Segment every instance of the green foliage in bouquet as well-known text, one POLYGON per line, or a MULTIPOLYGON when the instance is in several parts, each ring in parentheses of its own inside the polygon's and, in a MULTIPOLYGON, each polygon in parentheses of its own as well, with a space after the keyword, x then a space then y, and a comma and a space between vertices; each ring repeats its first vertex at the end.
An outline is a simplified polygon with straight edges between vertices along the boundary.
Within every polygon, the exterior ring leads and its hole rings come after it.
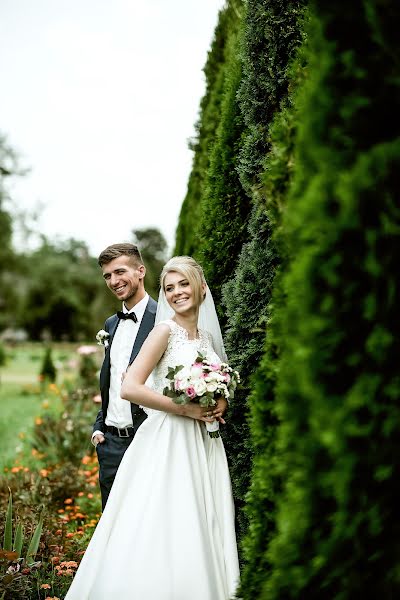
MULTIPOLYGON (((240 594, 245 600, 295 598, 396 598, 400 593, 398 504, 400 500, 397 483, 400 467, 400 384, 397 360, 400 353, 400 322, 398 318, 398 266, 400 258, 400 213, 397 198, 400 181, 400 127, 397 110, 400 102, 399 53, 400 3, 371 0, 353 3, 312 1, 314 16, 309 29, 309 63, 307 80, 298 99, 298 133, 296 141, 294 182, 289 195, 279 239, 287 249, 287 258, 273 289, 271 320, 268 325, 275 346, 276 363, 270 361, 274 347, 265 355, 253 395, 260 414, 268 411, 270 373, 275 367, 277 383, 275 413, 280 423, 272 466, 283 486, 276 499, 277 517, 272 542, 261 509, 271 481, 268 473, 268 449, 258 457, 249 498, 252 509, 251 533, 255 542, 249 546, 249 564, 240 594)), ((262 420, 253 425, 256 436, 262 440, 262 420)))

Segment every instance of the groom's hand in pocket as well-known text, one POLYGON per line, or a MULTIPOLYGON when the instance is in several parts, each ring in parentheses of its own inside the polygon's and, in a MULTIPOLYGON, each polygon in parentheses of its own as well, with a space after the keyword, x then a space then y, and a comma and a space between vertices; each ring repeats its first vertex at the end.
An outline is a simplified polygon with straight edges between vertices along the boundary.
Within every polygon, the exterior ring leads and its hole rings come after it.
POLYGON ((101 444, 105 442, 105 436, 99 433, 92 437, 92 443, 93 443, 96 448, 98 444, 101 444))

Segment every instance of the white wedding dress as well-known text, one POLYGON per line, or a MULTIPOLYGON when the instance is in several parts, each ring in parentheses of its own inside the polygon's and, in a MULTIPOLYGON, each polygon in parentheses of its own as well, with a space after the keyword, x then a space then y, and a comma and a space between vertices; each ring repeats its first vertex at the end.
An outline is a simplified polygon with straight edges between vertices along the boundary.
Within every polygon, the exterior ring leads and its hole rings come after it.
MULTIPOLYGON (((239 577, 238 559, 234 523, 234 510, 229 472, 222 438, 209 438, 203 422, 146 408, 148 415, 125 454, 120 466, 105 509, 67 595, 66 600, 99 600, 117 598, 123 600, 227 600, 234 596, 239 577)), ((212 348, 208 335, 200 330, 198 339, 189 340, 186 331, 173 321, 166 321, 171 330, 167 349, 153 373, 152 387, 161 393, 168 381, 165 377, 169 367, 193 364, 199 350, 214 362, 219 359, 212 348)))

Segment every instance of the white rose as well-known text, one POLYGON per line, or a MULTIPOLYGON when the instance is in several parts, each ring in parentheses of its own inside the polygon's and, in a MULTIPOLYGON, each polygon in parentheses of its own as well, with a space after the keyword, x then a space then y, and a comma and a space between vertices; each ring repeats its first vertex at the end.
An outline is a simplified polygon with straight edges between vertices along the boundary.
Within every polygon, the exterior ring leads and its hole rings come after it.
POLYGON ((220 380, 220 376, 219 373, 215 372, 210 372, 207 376, 206 380, 211 382, 212 381, 218 381, 220 380))
POLYGON ((202 379, 196 380, 198 381, 193 382, 193 386, 195 390, 196 394, 196 395, 200 396, 204 394, 207 390, 207 386, 205 381, 202 379))
POLYGON ((194 379, 198 379, 202 376, 202 372, 203 372, 201 367, 192 366, 190 370, 191 376, 194 379))
POLYGON ((186 367, 184 367, 178 371, 177 376, 179 379, 183 380, 187 380, 189 379, 191 375, 190 368, 186 367))
POLYGON ((206 386, 207 393, 208 392, 214 393, 217 389, 217 385, 214 383, 208 383, 206 386))

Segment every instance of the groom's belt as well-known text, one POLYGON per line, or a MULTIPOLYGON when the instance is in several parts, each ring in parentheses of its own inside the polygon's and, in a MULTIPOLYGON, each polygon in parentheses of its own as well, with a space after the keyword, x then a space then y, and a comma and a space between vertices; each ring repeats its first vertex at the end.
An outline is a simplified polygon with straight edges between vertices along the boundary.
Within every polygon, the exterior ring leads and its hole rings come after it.
POLYGON ((108 432, 121 438, 128 438, 133 437, 135 433, 135 429, 132 427, 116 428, 118 427, 110 426, 106 425, 105 428, 106 432, 108 432))

